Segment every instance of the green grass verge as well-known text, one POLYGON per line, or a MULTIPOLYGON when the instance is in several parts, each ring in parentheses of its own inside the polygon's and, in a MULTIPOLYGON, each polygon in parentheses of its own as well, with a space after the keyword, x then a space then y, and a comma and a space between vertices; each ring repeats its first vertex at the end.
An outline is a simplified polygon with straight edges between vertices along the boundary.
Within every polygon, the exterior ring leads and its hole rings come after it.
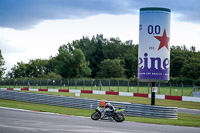
MULTIPOLYGON (((104 95, 90 94, 85 94, 81 93, 80 96, 80 97, 84 98, 97 99, 103 100, 101 99, 112 101, 114 101, 129 102, 134 103, 147 104, 151 104, 151 99, 149 98, 136 97, 126 96, 108 95, 104 95)), ((192 109, 200 109, 200 103, 198 102, 192 102, 178 101, 172 100, 156 99, 155 102, 155 104, 161 106, 178 107, 192 109)), ((49 94, 53 95, 70 96, 75 97, 75 94, 73 93, 56 92, 44 92, 38 91, 40 92, 33 92, 36 93, 49 94)), ((27 91, 25 92, 29 92, 31 91, 27 91)))
MULTIPOLYGON (((17 101, 7 100, 0 99, 0 106, 14 108, 30 110, 46 112, 50 112, 62 114, 74 115, 79 116, 83 116, 90 117, 91 113, 95 111, 94 110, 76 109, 72 108, 60 107, 56 106, 46 105, 31 103, 17 101)), ((131 121, 147 123, 164 124, 170 125, 185 126, 200 127, 200 115, 184 114, 180 113, 178 114, 178 118, 177 120, 169 119, 158 119, 148 118, 134 117, 126 116, 126 121, 131 121)))

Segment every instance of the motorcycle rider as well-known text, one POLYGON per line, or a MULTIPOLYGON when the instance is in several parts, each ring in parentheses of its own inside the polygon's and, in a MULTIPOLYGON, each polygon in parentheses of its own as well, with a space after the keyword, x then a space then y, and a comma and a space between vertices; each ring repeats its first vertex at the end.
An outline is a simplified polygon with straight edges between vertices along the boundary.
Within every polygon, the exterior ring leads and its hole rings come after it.
POLYGON ((103 110, 101 118, 106 117, 105 114, 112 114, 113 113, 115 109, 113 105, 110 104, 112 103, 107 102, 109 103, 106 103, 104 111, 103 110))

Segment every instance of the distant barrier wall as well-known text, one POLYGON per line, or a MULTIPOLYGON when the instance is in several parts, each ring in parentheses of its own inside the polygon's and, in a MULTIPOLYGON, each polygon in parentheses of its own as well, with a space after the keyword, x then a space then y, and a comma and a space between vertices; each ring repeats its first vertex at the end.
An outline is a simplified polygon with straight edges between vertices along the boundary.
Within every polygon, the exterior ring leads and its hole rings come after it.
MULTIPOLYGON (((6 90, 23 91, 39 91, 54 92, 75 93, 82 93, 93 94, 110 95, 128 96, 141 97, 147 98, 151 98, 151 94, 138 93, 124 92, 105 91, 91 90, 82 90, 66 89, 40 89, 24 88, 0 88, 0 90, 6 90)), ((200 102, 200 97, 181 96, 164 95, 162 95, 156 94, 156 97, 154 98, 159 99, 174 100, 183 101, 200 102)))
MULTIPOLYGON (((50 95, 34 93, 21 92, 2 90, 0 90, 0 98, 2 99, 6 99, 20 101, 35 103, 51 105, 67 107, 85 109, 89 109, 93 110, 96 109, 99 104, 99 100, 94 99, 80 98, 70 97, 62 96, 50 95)), ((125 108, 125 115, 130 116, 146 117, 157 118, 173 119, 177 119, 177 111, 178 111, 176 107, 153 106, 149 105, 139 104, 124 102, 109 101, 110 103, 116 107, 119 106, 121 106, 125 108)))

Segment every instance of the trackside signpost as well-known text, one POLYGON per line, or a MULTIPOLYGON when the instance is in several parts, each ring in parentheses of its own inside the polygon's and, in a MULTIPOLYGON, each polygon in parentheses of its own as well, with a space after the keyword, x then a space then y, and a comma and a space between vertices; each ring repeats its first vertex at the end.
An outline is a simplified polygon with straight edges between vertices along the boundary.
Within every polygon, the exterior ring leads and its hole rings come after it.
POLYGON ((171 10, 166 8, 154 7, 148 7, 146 8, 140 8, 139 36, 139 40, 138 61, 138 80, 141 82, 150 82, 152 83, 151 104, 151 105, 155 105, 155 83, 158 82, 167 82, 169 81, 170 73, 170 22, 171 10))

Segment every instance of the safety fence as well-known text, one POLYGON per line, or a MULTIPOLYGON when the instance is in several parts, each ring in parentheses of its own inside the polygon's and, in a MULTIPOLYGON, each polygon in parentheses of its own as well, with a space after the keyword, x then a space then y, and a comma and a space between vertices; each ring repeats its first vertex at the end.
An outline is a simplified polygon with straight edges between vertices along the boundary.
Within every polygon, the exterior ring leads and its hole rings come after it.
MULTIPOLYGON (((88 109, 92 110, 96 109, 99 104, 100 101, 95 99, 82 98, 72 97, 61 96, 32 93, 22 92, 10 91, 6 91, 0 90, 0 98, 3 99, 13 100, 20 101, 35 103, 51 105, 67 107, 84 109, 88 109)), ((116 107, 119 106, 125 108, 125 115, 130 116, 146 117, 157 118, 173 119, 177 119, 178 115, 177 114, 178 110, 177 107, 152 106, 150 105, 139 104, 124 102, 109 101, 110 103, 116 107)))
MULTIPOLYGON (((75 80, 70 79, 56 80, 51 79, 47 80, 21 80, 14 79, 10 80, 0 80, 0 88, 25 88, 23 87, 42 89, 65 89, 86 90, 90 90, 109 91, 122 92, 143 93, 150 94, 151 92, 151 83, 145 83, 137 81, 130 81, 110 80, 100 80, 102 79, 97 80, 93 79, 89 80, 90 79, 86 80, 85 79, 81 80, 73 79, 75 80)), ((193 89, 195 85, 194 83, 183 83, 177 84, 169 82, 170 83, 156 83, 157 88, 157 94, 165 95, 180 96, 193 96, 193 89)))

